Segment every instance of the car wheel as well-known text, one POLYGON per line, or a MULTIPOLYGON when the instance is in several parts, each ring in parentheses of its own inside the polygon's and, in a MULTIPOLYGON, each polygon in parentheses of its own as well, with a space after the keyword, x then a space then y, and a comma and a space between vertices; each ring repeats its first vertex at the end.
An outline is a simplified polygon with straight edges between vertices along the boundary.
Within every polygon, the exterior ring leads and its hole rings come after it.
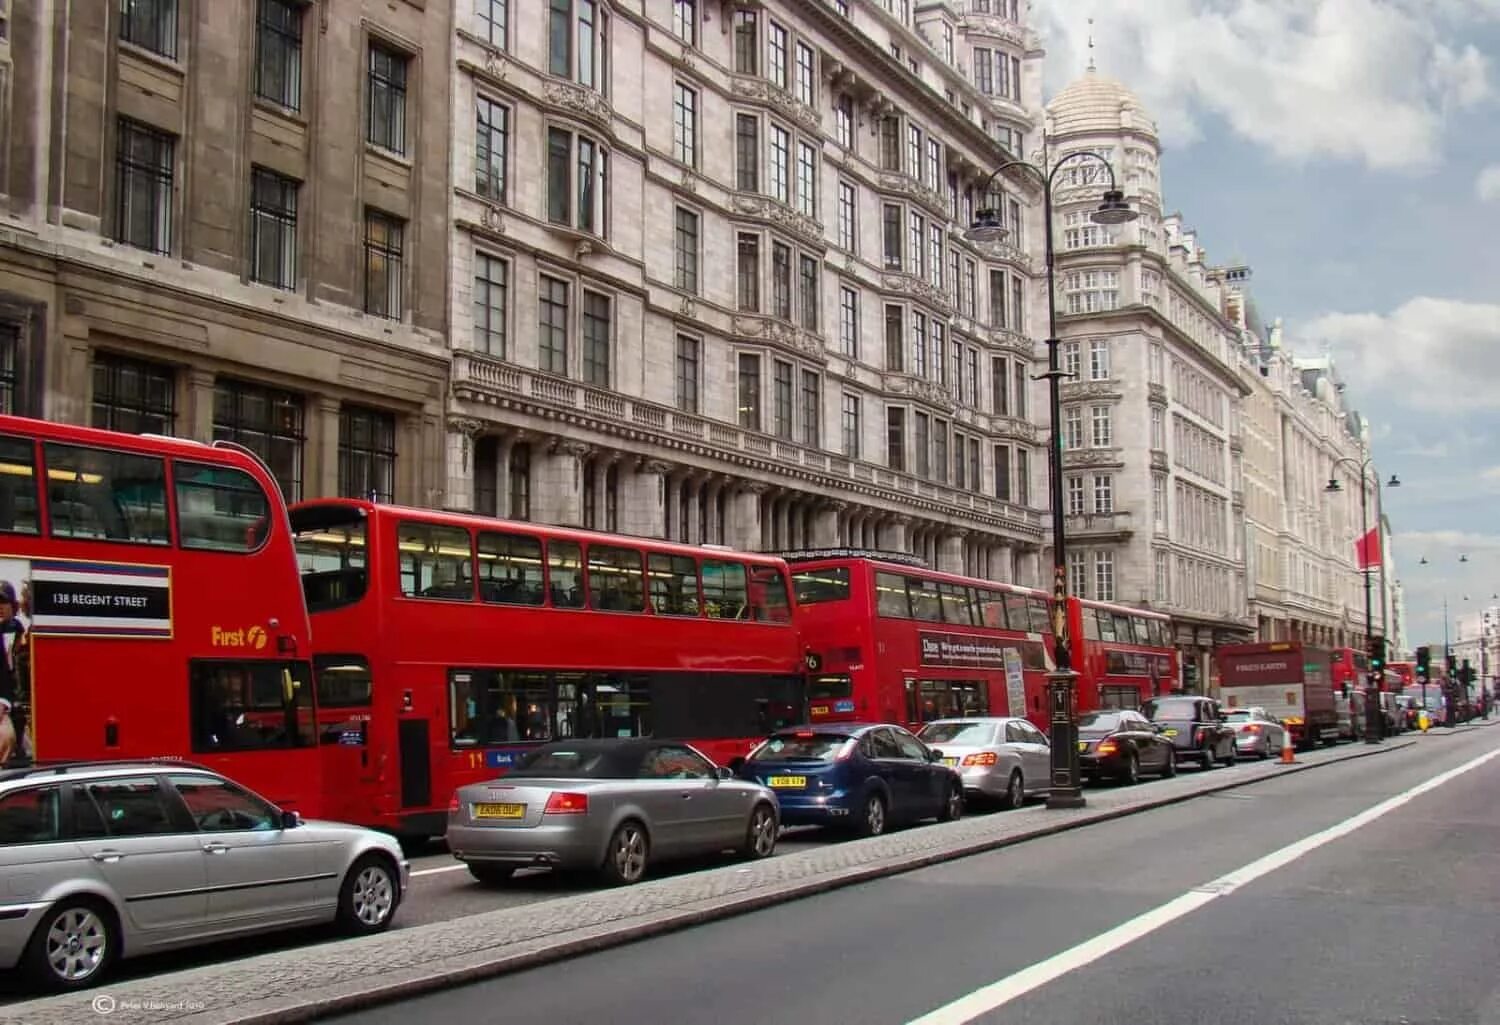
POLYGON ((1004 808, 1011 810, 1019 808, 1024 804, 1025 789, 1023 773, 1019 770, 1013 770, 1010 775, 1004 797, 1004 808))
POLYGON ((1231 744, 1228 749, 1228 752, 1224 760, 1225 765, 1229 767, 1233 767, 1237 764, 1238 758, 1237 745, 1231 744))
POLYGON ((777 840, 777 820, 774 810, 767 804, 761 803, 756 805, 751 814, 745 839, 741 849, 742 857, 751 860, 759 860, 771 856, 774 852, 777 840))
POLYGON ((649 841, 645 828, 636 820, 628 820, 617 827, 610 839, 601 871, 606 880, 613 885, 629 885, 640 881, 645 874, 649 858, 649 841))
POLYGON ((878 793, 871 793, 866 796, 861 817, 857 824, 857 831, 862 836, 869 837, 881 835, 885 832, 887 823, 887 807, 885 799, 878 793))
POLYGON ((946 822, 955 821, 961 818, 963 810, 963 793, 962 786, 955 782, 950 785, 949 790, 938 816, 939 822, 946 822))
POLYGON ((356 934, 371 934, 383 931, 389 927, 400 897, 395 867, 389 859, 373 854, 367 854, 357 860, 346 875, 339 894, 337 917, 338 924, 345 931, 356 934))
POLYGON ((515 872, 515 866, 503 865, 479 864, 469 863, 467 867, 470 874, 477 881, 486 885, 499 885, 508 881, 515 872))
POLYGON ((1177 773, 1176 755, 1175 750, 1169 749, 1166 756, 1166 760, 1160 777, 1168 779, 1175 777, 1177 773))
POLYGON ((1132 750, 1127 754, 1125 764, 1117 779, 1121 785, 1130 786, 1136 785, 1140 780, 1139 756, 1132 750))
POLYGON ((1206 771, 1216 768, 1216 760, 1211 746, 1201 750, 1200 755, 1201 768, 1206 771))
POLYGON ((96 984, 106 973, 116 956, 118 945, 118 931, 113 913, 103 904, 84 899, 63 900, 47 912, 38 924, 24 955, 25 969, 32 981, 40 988, 52 991, 83 989, 96 984))

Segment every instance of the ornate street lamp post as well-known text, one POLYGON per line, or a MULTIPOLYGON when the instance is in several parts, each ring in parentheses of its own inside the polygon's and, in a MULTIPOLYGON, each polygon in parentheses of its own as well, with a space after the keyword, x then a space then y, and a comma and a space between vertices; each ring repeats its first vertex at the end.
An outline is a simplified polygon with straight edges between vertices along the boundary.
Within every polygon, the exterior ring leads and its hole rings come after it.
MULTIPOLYGON (((1371 589, 1372 581, 1367 548, 1366 564, 1363 568, 1364 612, 1366 631, 1367 666, 1365 688, 1365 743, 1379 744, 1383 715, 1380 705, 1380 682, 1376 678, 1377 667, 1383 672, 1385 657, 1385 638, 1374 636, 1371 589)), ((1369 475, 1373 468, 1370 456, 1358 461, 1346 455, 1333 463, 1333 470, 1346 463, 1358 467, 1360 479, 1361 538, 1367 537, 1370 531, 1366 482, 1371 482, 1369 475)), ((1331 476, 1325 489, 1329 494, 1343 491, 1340 481, 1331 476)), ((1399 478, 1393 474, 1386 486, 1394 488, 1401 485, 1399 478)), ((1372 483, 1379 497, 1380 481, 1377 474, 1372 483)), ((1380 555, 1383 564, 1384 554, 1382 549, 1380 555)))

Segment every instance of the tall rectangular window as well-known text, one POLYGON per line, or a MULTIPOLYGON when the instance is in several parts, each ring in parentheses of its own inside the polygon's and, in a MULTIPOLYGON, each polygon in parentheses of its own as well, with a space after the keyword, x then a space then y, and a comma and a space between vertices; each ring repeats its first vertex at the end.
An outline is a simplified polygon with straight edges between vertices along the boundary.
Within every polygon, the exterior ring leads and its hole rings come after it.
POLYGON ((676 344, 676 404, 678 409, 688 413, 697 413, 699 409, 699 396, 701 388, 700 363, 700 342, 697 338, 678 334, 676 344))
POLYGON ((946 483, 948 479, 949 451, 949 438, 947 421, 934 418, 932 425, 932 444, 933 448, 932 459, 933 478, 940 483, 946 483))
POLYGON ((1113 601, 1115 597, 1114 568, 1113 552, 1099 551, 1094 553, 1095 582, 1094 597, 1101 601, 1113 601))
POLYGON ((997 415, 1010 416, 1009 387, 1009 361, 1004 357, 992 357, 992 411, 997 415))
POLYGON ((611 317, 611 298, 601 293, 584 290, 583 295, 582 329, 583 357, 583 375, 585 383, 602 388, 608 388, 612 379, 610 373, 612 344, 611 317))
POLYGON ((922 412, 915 412, 913 422, 914 426, 913 443, 914 460, 913 471, 919 477, 926 479, 930 477, 930 416, 922 412))
POLYGON ((940 386, 946 387, 948 383, 946 356, 946 325, 935 318, 931 322, 931 360, 930 364, 933 378, 940 386))
POLYGON ((1091 408, 1091 432, 1092 448, 1106 448, 1112 446, 1112 430, 1111 411, 1109 406, 1097 405, 1091 408))
POLYGON ((967 371, 965 378, 965 388, 964 399, 970 407, 977 410, 979 406, 979 354, 977 349, 969 348, 966 355, 967 371))
POLYGON ((1061 369, 1068 378, 1076 379, 1080 376, 1081 354, 1081 343, 1076 341, 1061 343, 1061 369))
POLYGON ((955 340, 951 343, 952 377, 949 383, 955 397, 961 398, 964 393, 964 348, 961 341, 955 340))
POLYGON ((979 91, 986 95, 993 95, 994 89, 992 51, 986 48, 976 48, 973 52, 973 59, 975 84, 979 91))
POLYGON ((403 316, 404 274, 403 223, 395 217, 373 209, 366 208, 364 250, 365 312, 389 319, 399 319, 403 316))
POLYGON ((1007 285, 1005 271, 991 269, 989 273, 990 327, 1003 329, 1008 327, 1007 306, 1007 285))
POLYGON ((759 73, 758 12, 751 10, 735 10, 734 15, 734 69, 736 73, 744 75, 755 75, 759 73))
POLYGON ((839 96, 834 105, 835 123, 835 141, 846 150, 854 150, 854 122, 853 99, 848 93, 839 96))
POLYGON ((558 128, 548 128, 546 178, 548 220, 554 223, 574 226, 583 231, 603 236, 607 230, 609 196, 608 151, 592 139, 558 128))
POLYGON ((1070 516, 1076 516, 1084 514, 1086 509, 1085 496, 1085 486, 1083 478, 1076 476, 1069 476, 1066 481, 1067 511, 1070 516))
POLYGON ((1029 369, 1027 364, 1020 360, 1013 360, 1013 381, 1012 398, 1013 414, 1016 418, 1024 419, 1028 417, 1029 369))
POLYGON ((1108 514, 1113 512, 1113 476, 1106 474, 1095 474, 1093 478, 1093 511, 1098 514, 1108 514))
POLYGON ((500 104, 480 96, 476 101, 476 141, 475 190, 478 195, 499 203, 506 202, 508 139, 508 109, 500 104))
POLYGON ((803 370, 801 374, 802 406, 802 441, 805 446, 815 449, 821 447, 821 379, 815 371, 803 370))
POLYGON ((796 45, 795 96, 798 101, 808 106, 815 105, 815 56, 812 47, 800 41, 796 45))
POLYGON ((1024 333, 1026 329, 1026 323, 1024 303, 1024 282, 1021 276, 1018 274, 1011 277, 1011 295, 1010 328, 1018 333, 1024 333))
POLYGON ((699 216, 696 212, 677 206, 675 213, 674 247, 675 251, 675 287, 691 294, 697 294, 699 290, 699 216))
POLYGON ((1110 376, 1110 353, 1108 339, 1097 339, 1090 342, 1090 380, 1107 380, 1110 376))
POLYGON ((772 242, 771 267, 773 294, 772 315, 780 319, 790 321, 792 317, 791 248, 783 243, 772 242))
POLYGON ((485 26, 485 38, 492 46, 505 51, 508 47, 508 17, 510 0, 476 0, 476 10, 485 26))
POLYGON ((898 271, 903 269, 903 211, 899 205, 885 204, 882 210, 882 240, 885 269, 898 271))
POLYGON ((841 425, 842 429, 842 453, 850 459, 858 459, 861 455, 861 398, 855 395, 843 394, 842 399, 841 425))
POLYGON ((569 312, 569 282, 543 275, 539 277, 538 330, 538 364, 541 371, 566 376, 568 365, 567 345, 569 312))
POLYGON ((19 351, 21 347, 20 329, 17 325, 13 324, 0 324, 0 413, 14 415, 20 412, 19 403, 17 369, 19 351))
POLYGON ((737 371, 738 422, 740 427, 756 431, 761 430, 761 364, 759 355, 742 353, 738 356, 737 371))
POLYGON ((363 498, 389 503, 394 499, 395 443, 396 427, 394 414, 346 404, 341 408, 339 440, 339 496, 344 497, 363 498))
POLYGON ((1067 407, 1064 413, 1063 436, 1063 447, 1067 450, 1075 450, 1083 447, 1083 415, 1081 407, 1067 407))
POLYGON ((1072 595, 1081 598, 1089 598, 1087 563, 1087 553, 1080 550, 1074 550, 1067 553, 1068 588, 1072 595))
POLYGON ((760 292, 759 237, 753 234, 741 233, 737 239, 737 306, 741 312, 760 312, 760 292))
POLYGON ((794 369, 791 363, 778 360, 773 362, 773 433, 777 436, 790 440, 793 436, 794 416, 794 386, 793 379, 794 369))
POLYGON ((815 147, 808 143, 799 141, 797 149, 797 209, 805 216, 816 219, 818 215, 817 200, 817 159, 815 147))
POLYGON ((933 223, 929 228, 927 271, 929 284, 940 290, 943 288, 943 260, 944 240, 942 226, 933 223))
POLYGON ((172 434, 175 421, 175 376, 172 367, 94 350, 92 362, 92 386, 90 426, 130 434, 141 433, 172 434))
POLYGON ((299 501, 302 497, 304 429, 304 401, 302 396, 287 391, 221 377, 215 380, 212 434, 215 441, 229 441, 243 445, 257 454, 270 468, 288 503, 299 501))
POLYGON ((925 158, 922 177, 925 184, 931 189, 935 191, 939 190, 941 181, 941 141, 929 135, 926 141, 925 158))
POLYGON ((900 117, 895 115, 887 115, 880 121, 880 162, 882 170, 899 172, 901 168, 900 125, 900 117))
POLYGON ((119 0, 118 5, 120 10, 119 31, 122 40, 169 58, 176 59, 178 44, 178 0, 119 0))
POLYGON ((1008 445, 998 445, 993 448, 995 483, 995 494, 997 499, 1009 502, 1012 496, 1011 477, 1011 451, 1008 445))
POLYGON ((473 307, 474 333, 474 349, 504 359, 507 355, 508 262, 476 251, 474 260, 475 268, 473 307))
POLYGON ((820 323, 819 311, 821 303, 819 266, 816 258, 802 254, 799 258, 799 295, 798 300, 800 324, 807 331, 817 331, 820 323))
POLYGON ((969 487, 967 480, 965 456, 966 448, 966 438, 959 432, 955 430, 953 434, 954 450, 953 481, 955 487, 961 490, 965 490, 969 487))
POLYGON ((675 83, 674 88, 674 112, 673 129, 674 155, 677 160, 690 166, 696 167, 698 154, 696 142, 697 91, 681 83, 675 83))
POLYGON ((736 187, 740 192, 759 192, 759 121, 753 114, 736 114, 736 187))
POLYGON ((673 0, 673 30, 675 35, 684 42, 691 46, 697 45, 697 0, 673 0))
POLYGON ((909 372, 920 378, 927 378, 928 368, 928 358, 927 321, 925 315, 919 312, 913 311, 912 316, 912 337, 911 342, 912 358, 909 372))
POLYGON ((904 471, 906 466, 905 449, 905 407, 891 406, 887 408, 887 464, 890 469, 897 471, 904 471))
POLYGON ((786 29, 771 21, 768 25, 768 50, 767 75, 773 83, 783 89, 788 89, 788 35, 786 29))
POLYGON ((790 204, 790 155, 791 138, 789 130, 773 124, 770 130, 770 192, 773 198, 782 203, 790 204))
POLYGON ((293 111, 299 110, 301 97, 302 33, 303 8, 290 0, 257 0, 256 37, 255 93, 259 97, 293 111))
POLYGON ((905 343, 904 308, 898 305, 886 305, 884 311, 885 351, 885 367, 887 371, 900 372, 903 368, 903 358, 905 343))
POLYGON ((851 254, 856 253, 856 187, 851 183, 840 180, 838 190, 837 236, 839 246, 851 254))
POLYGON ((283 289, 291 289, 296 287, 297 219, 298 182, 259 167, 252 169, 250 220, 250 276, 252 280, 283 289))
POLYGON ((367 83, 367 117, 366 138, 368 142, 398 154, 404 154, 406 150, 406 98, 408 59, 405 55, 372 42, 368 52, 367 83))
POLYGON ((167 253, 171 250, 174 164, 174 137, 122 117, 118 122, 117 145, 116 241, 156 253, 167 253))
POLYGON ((907 272, 914 277, 920 278, 924 276, 925 218, 914 211, 908 211, 907 216, 908 229, 907 234, 907 272))
POLYGON ((1014 452, 1015 462, 1015 477, 1014 486, 1016 503, 1022 506, 1029 506, 1031 489, 1030 472, 1030 450, 1025 448, 1017 447, 1014 452))
POLYGON ((914 178, 920 179, 922 175, 923 135, 922 131, 917 125, 909 124, 907 128, 907 146, 905 166, 905 172, 914 178))
POLYGON ((859 293, 850 287, 841 287, 840 292, 839 321, 839 348, 841 355, 853 359, 859 359, 859 293))

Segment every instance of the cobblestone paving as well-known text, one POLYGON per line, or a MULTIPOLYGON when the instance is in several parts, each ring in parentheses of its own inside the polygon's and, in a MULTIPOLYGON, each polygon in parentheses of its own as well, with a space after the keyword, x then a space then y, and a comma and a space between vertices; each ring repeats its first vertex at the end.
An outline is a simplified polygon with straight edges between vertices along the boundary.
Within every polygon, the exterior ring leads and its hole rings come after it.
POLYGON ((755 863, 730 865, 624 888, 573 895, 521 907, 502 909, 360 939, 335 941, 133 980, 80 994, 33 1000, 0 1007, 0 1022, 66 1025, 105 1018, 130 1024, 180 1022, 196 1025, 264 1020, 307 1020, 306 1010, 326 997, 359 993, 464 970, 534 951, 628 936, 672 922, 716 917, 737 907, 769 902, 986 850, 1025 839, 1318 765, 1410 746, 1413 741, 1401 738, 1375 748, 1345 746, 1298 756, 1298 766, 1284 767, 1273 761, 1205 773, 1188 770, 1174 778, 1136 787, 1088 790, 1086 809, 1050 810, 1039 806, 895 832, 881 837, 832 844, 755 863))

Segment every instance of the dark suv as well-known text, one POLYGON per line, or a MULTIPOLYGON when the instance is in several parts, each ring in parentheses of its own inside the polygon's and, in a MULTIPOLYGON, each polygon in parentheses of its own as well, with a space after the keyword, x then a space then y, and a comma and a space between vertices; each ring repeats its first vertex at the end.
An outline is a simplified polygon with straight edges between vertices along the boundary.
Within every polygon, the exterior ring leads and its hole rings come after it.
POLYGON ((1237 760, 1235 732, 1225 720, 1218 703, 1210 698, 1182 695, 1172 695, 1149 700, 1142 706, 1142 712, 1158 726, 1162 735, 1171 739, 1177 761, 1196 760, 1202 769, 1212 769, 1217 763, 1233 765, 1237 760))

